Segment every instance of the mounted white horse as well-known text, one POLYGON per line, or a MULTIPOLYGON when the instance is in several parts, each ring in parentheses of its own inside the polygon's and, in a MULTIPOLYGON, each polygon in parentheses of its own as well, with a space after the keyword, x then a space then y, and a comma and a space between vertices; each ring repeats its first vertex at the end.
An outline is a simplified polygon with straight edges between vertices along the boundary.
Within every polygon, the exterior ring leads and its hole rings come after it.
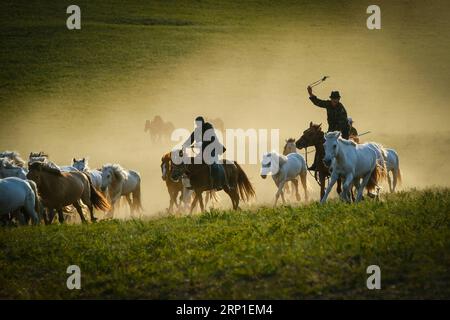
POLYGON ((126 170, 118 164, 107 164, 102 167, 102 180, 101 191, 106 192, 107 190, 112 206, 110 214, 112 218, 114 215, 114 206, 121 196, 125 196, 130 207, 131 216, 134 217, 134 210, 138 211, 142 210, 140 189, 141 179, 140 175, 138 172, 131 170, 126 170))
POLYGON ((26 216, 32 219, 33 224, 38 224, 39 222, 37 211, 38 211, 38 204, 35 193, 28 182, 16 177, 9 177, 11 178, 0 179, 0 216, 1 216, 16 212, 23 209, 26 216))
POLYGON ((72 163, 72 167, 80 171, 87 173, 91 178, 93 185, 97 190, 101 190, 102 184, 102 173, 101 171, 96 169, 92 170, 89 168, 88 164, 88 160, 84 158, 78 160, 75 158, 73 158, 72 163))
POLYGON ((299 154, 295 153, 291 153, 287 155, 281 155, 274 151, 263 155, 261 172, 261 176, 264 180, 270 173, 278 189, 276 193, 274 207, 276 204, 281 194, 283 203, 285 203, 283 188, 288 181, 292 181, 294 186, 297 200, 300 201, 300 195, 298 191, 298 178, 299 176, 305 193, 305 201, 308 201, 308 193, 306 176, 307 174, 307 169, 305 159, 299 154))
POLYGON ((374 189, 379 183, 386 173, 385 162, 383 158, 381 147, 379 144, 373 143, 356 144, 355 142, 341 138, 341 134, 339 131, 331 132, 325 134, 325 144, 324 142, 325 152, 324 163, 332 172, 328 186, 320 203, 325 203, 332 188, 338 179, 343 179, 343 190, 341 194, 341 199, 351 202, 350 191, 354 184, 358 191, 356 197, 356 201, 361 201, 364 188, 366 188, 370 191, 374 189))

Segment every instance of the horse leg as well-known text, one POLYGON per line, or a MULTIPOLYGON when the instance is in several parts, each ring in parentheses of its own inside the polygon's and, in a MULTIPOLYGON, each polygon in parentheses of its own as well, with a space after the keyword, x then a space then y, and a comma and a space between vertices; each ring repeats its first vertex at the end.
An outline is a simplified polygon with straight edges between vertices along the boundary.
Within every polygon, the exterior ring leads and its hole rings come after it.
MULTIPOLYGON (((202 213, 206 210, 205 209, 203 201, 202 192, 199 192, 198 197, 199 202, 201 211, 202 213)), ((196 193, 197 195, 197 192, 196 193)))
POLYGON ((351 202, 351 197, 350 195, 352 186, 353 178, 353 174, 349 174, 345 179, 343 186, 343 193, 341 193, 341 197, 344 201, 349 202, 351 202))
MULTIPOLYGON (((390 173, 388 170, 387 174, 387 178, 389 187, 389 191, 392 193, 393 191, 391 177, 390 178, 390 173)), ((395 175, 393 171, 393 177, 395 180, 395 175)))
POLYGON ((131 198, 130 194, 126 194, 128 195, 125 195, 125 197, 129 205, 130 209, 130 216, 133 217, 134 217, 133 203, 131 198))
MULTIPOLYGON (((397 183, 397 178, 399 173, 399 169, 397 168, 398 169, 394 169, 392 176, 393 182, 392 191, 390 192, 395 192, 396 187, 397 183)), ((388 176, 389 178, 389 175, 388 176)))
MULTIPOLYGON (((301 183, 304 190, 305 198, 305 202, 308 202, 309 198, 308 190, 307 185, 307 174, 306 170, 300 174, 301 183)), ((299 197, 300 199, 300 196, 299 197)))
POLYGON ((58 214, 58 219, 61 225, 62 224, 64 223, 64 216, 62 208, 60 208, 57 210, 58 214))
POLYGON ((322 173, 319 173, 320 189, 320 199, 322 199, 325 193, 325 187, 326 175, 322 173))
MULTIPOLYGON (((79 201, 76 201, 73 205, 76 209, 79 215, 81 220, 83 223, 87 223, 87 222, 82 211, 82 209, 79 201)), ((92 215, 91 218, 92 220, 92 215)))
POLYGON ((340 194, 341 194, 342 190, 342 182, 340 178, 339 178, 337 182, 337 193, 340 194))
POLYGON ((191 205, 190 211, 190 215, 192 215, 192 213, 197 204, 198 198, 197 194, 195 192, 194 194, 194 198, 191 205))
POLYGON ((281 194, 283 203, 285 203, 284 194, 283 195, 283 190, 285 183, 284 179, 283 181, 279 183, 277 193, 276 191, 275 200, 274 207, 275 207, 280 196, 281 194))
POLYGON ((364 189, 366 188, 367 184, 371 177, 372 173, 373 172, 369 172, 363 179, 358 191, 356 199, 356 202, 359 202, 362 198, 364 189))
POLYGON ((323 197, 322 198, 320 202, 322 204, 324 204, 326 201, 328 196, 334 185, 339 179, 338 175, 334 173, 333 173, 330 178, 330 180, 323 197))
POLYGON ((52 224, 53 222, 53 221, 55 214, 55 209, 53 208, 48 208, 48 224, 52 224))
POLYGON ((295 192, 295 196, 297 201, 301 201, 301 199, 298 189, 298 180, 296 179, 292 181, 293 187, 294 185, 293 191, 295 192))

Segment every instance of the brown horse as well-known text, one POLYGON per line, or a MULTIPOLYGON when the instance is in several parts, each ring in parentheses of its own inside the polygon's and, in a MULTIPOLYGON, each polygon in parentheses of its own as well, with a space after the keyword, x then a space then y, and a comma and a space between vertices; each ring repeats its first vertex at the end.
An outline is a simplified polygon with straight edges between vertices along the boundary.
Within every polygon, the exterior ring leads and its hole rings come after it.
MULTIPOLYGON (((330 176, 329 169, 324 165, 323 160, 325 154, 325 150, 323 145, 325 141, 324 134, 321 127, 321 124, 313 124, 311 121, 309 128, 304 131, 302 136, 295 142, 296 148, 301 149, 313 146, 315 147, 316 154, 314 163, 315 167, 315 177, 317 180, 317 173, 319 179, 318 181, 321 189, 320 194, 320 198, 322 199, 325 192, 325 182, 326 178, 330 176)), ((337 191, 340 195, 342 189, 341 188, 341 182, 339 179, 337 182, 337 191)))
MULTIPOLYGON (((202 196, 202 192, 211 190, 210 176, 210 172, 207 164, 194 164, 193 161, 187 163, 173 164, 173 168, 170 178, 175 181, 178 181, 184 173, 186 174, 194 191, 195 195, 194 199, 191 205, 191 214, 198 201, 202 212, 204 211, 204 205, 202 196)), ((224 190, 229 196, 232 202, 234 211, 239 209, 239 201, 241 200, 246 201, 255 196, 255 192, 246 174, 236 161, 231 162, 224 160, 224 167, 226 178, 228 182, 228 186, 224 186, 224 190)))
POLYGON ((164 155, 161 160, 161 165, 162 179, 165 181, 170 198, 170 201, 168 211, 169 213, 172 212, 174 204, 178 207, 179 206, 177 200, 178 195, 182 196, 183 189, 183 185, 181 179, 174 181, 170 178, 172 171, 173 164, 171 158, 171 153, 169 152, 164 155))
POLYGON ((35 162, 30 164, 29 171, 26 178, 34 181, 37 185, 40 195, 42 203, 48 210, 49 214, 46 223, 52 223, 54 216, 54 210, 57 210, 60 224, 64 222, 63 209, 65 206, 72 205, 75 207, 82 221, 86 222, 82 211, 80 199, 89 209, 91 221, 96 221, 93 212, 93 207, 99 210, 106 211, 110 210, 110 205, 104 196, 93 187, 90 176, 82 172, 63 172, 43 162, 35 162))

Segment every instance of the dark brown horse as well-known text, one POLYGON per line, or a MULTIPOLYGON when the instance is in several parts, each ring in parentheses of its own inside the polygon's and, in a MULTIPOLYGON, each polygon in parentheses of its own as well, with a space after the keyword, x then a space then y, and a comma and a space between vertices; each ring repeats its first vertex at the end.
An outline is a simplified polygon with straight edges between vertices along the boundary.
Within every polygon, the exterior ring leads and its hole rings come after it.
POLYGON ((183 187, 181 179, 174 181, 170 178, 172 172, 173 164, 171 158, 171 153, 169 152, 164 155, 161 160, 161 165, 162 179, 165 181, 167 188, 169 194, 170 200, 168 211, 170 213, 172 212, 174 204, 178 207, 178 202, 177 200, 179 193, 182 197, 183 187))
MULTIPOLYGON (((210 175, 208 165, 203 163, 201 164, 194 164, 192 160, 191 162, 177 164, 173 164, 173 169, 171 175, 171 179, 175 181, 179 180, 183 174, 186 174, 194 191, 195 195, 194 199, 191 205, 191 214, 198 201, 202 212, 204 211, 204 205, 202 196, 202 192, 211 190, 210 175)), ((232 202, 233 208, 235 210, 239 209, 239 201, 241 200, 246 201, 255 196, 255 192, 246 174, 237 162, 224 161, 224 167, 226 178, 228 182, 228 186, 224 186, 224 190, 229 196, 232 202)))
MULTIPOLYGON (((302 136, 295 142, 297 148, 301 149, 313 146, 315 147, 315 152, 316 152, 314 164, 315 168, 315 177, 317 181, 317 173, 318 175, 318 181, 321 189, 320 194, 321 200, 325 192, 325 182, 326 178, 330 176, 329 169, 324 165, 323 160, 325 154, 325 150, 323 145, 325 141, 324 134, 321 127, 321 124, 314 124, 310 121, 310 127, 304 131, 302 136)), ((337 191, 340 195, 341 191, 341 182, 342 181, 338 180, 337 185, 337 191)))
POLYGON ((35 162, 30 164, 29 171, 27 178, 34 181, 37 185, 42 203, 48 210, 48 215, 46 223, 52 223, 54 216, 54 210, 57 210, 60 224, 64 222, 63 210, 64 206, 73 205, 76 209, 81 218, 82 222, 86 222, 82 211, 80 199, 89 209, 91 221, 96 221, 93 212, 93 207, 100 210, 105 211, 110 210, 110 205, 104 196, 93 187, 90 176, 82 172, 63 172, 43 162, 35 162))

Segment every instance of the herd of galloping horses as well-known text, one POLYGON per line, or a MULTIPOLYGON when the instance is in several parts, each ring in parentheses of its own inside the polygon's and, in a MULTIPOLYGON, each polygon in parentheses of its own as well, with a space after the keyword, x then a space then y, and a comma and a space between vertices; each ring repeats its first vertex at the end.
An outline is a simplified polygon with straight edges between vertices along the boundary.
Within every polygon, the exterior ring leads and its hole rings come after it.
MULTIPOLYGON (((52 162, 44 152, 30 153, 28 161, 24 161, 16 151, 0 152, 0 220, 8 225, 13 219, 22 224, 52 223, 57 212, 59 222, 63 223, 68 212, 77 212, 82 222, 87 222, 82 209, 87 208, 92 222, 96 221, 94 209, 103 211, 106 218, 114 218, 114 209, 123 197, 128 202, 132 218, 142 213, 141 196, 141 176, 137 171, 124 169, 118 164, 106 164, 97 169, 89 168, 87 159, 73 159, 71 166, 59 166, 52 162)), ((398 153, 393 149, 384 148, 381 144, 370 142, 361 144, 341 137, 339 132, 323 132, 320 124, 311 123, 298 140, 288 138, 282 154, 273 151, 262 155, 261 168, 261 179, 271 176, 277 188, 274 206, 280 198, 285 202, 285 192, 290 192, 300 201, 299 180, 304 190, 305 201, 309 200, 307 181, 308 166, 305 158, 296 151, 314 146, 316 154, 316 166, 314 176, 321 188, 320 197, 321 204, 325 202, 334 184, 338 184, 337 190, 341 199, 348 202, 363 200, 363 191, 367 190, 368 197, 378 196, 381 182, 387 177, 390 191, 394 192, 397 185, 401 180, 398 153), (293 188, 289 191, 288 182, 293 188), (328 186, 325 179, 329 179, 328 186)), ((166 184, 170 199, 168 211, 190 209, 191 214, 199 203, 201 211, 205 210, 203 193, 206 193, 205 201, 217 201, 216 192, 210 182, 210 170, 206 164, 173 163, 172 151, 164 154, 161 160, 161 168, 162 178, 166 184)), ((239 201, 248 201, 255 196, 255 191, 246 173, 236 161, 223 161, 223 165, 227 183, 222 189, 231 199, 233 209, 239 209, 239 201)))

